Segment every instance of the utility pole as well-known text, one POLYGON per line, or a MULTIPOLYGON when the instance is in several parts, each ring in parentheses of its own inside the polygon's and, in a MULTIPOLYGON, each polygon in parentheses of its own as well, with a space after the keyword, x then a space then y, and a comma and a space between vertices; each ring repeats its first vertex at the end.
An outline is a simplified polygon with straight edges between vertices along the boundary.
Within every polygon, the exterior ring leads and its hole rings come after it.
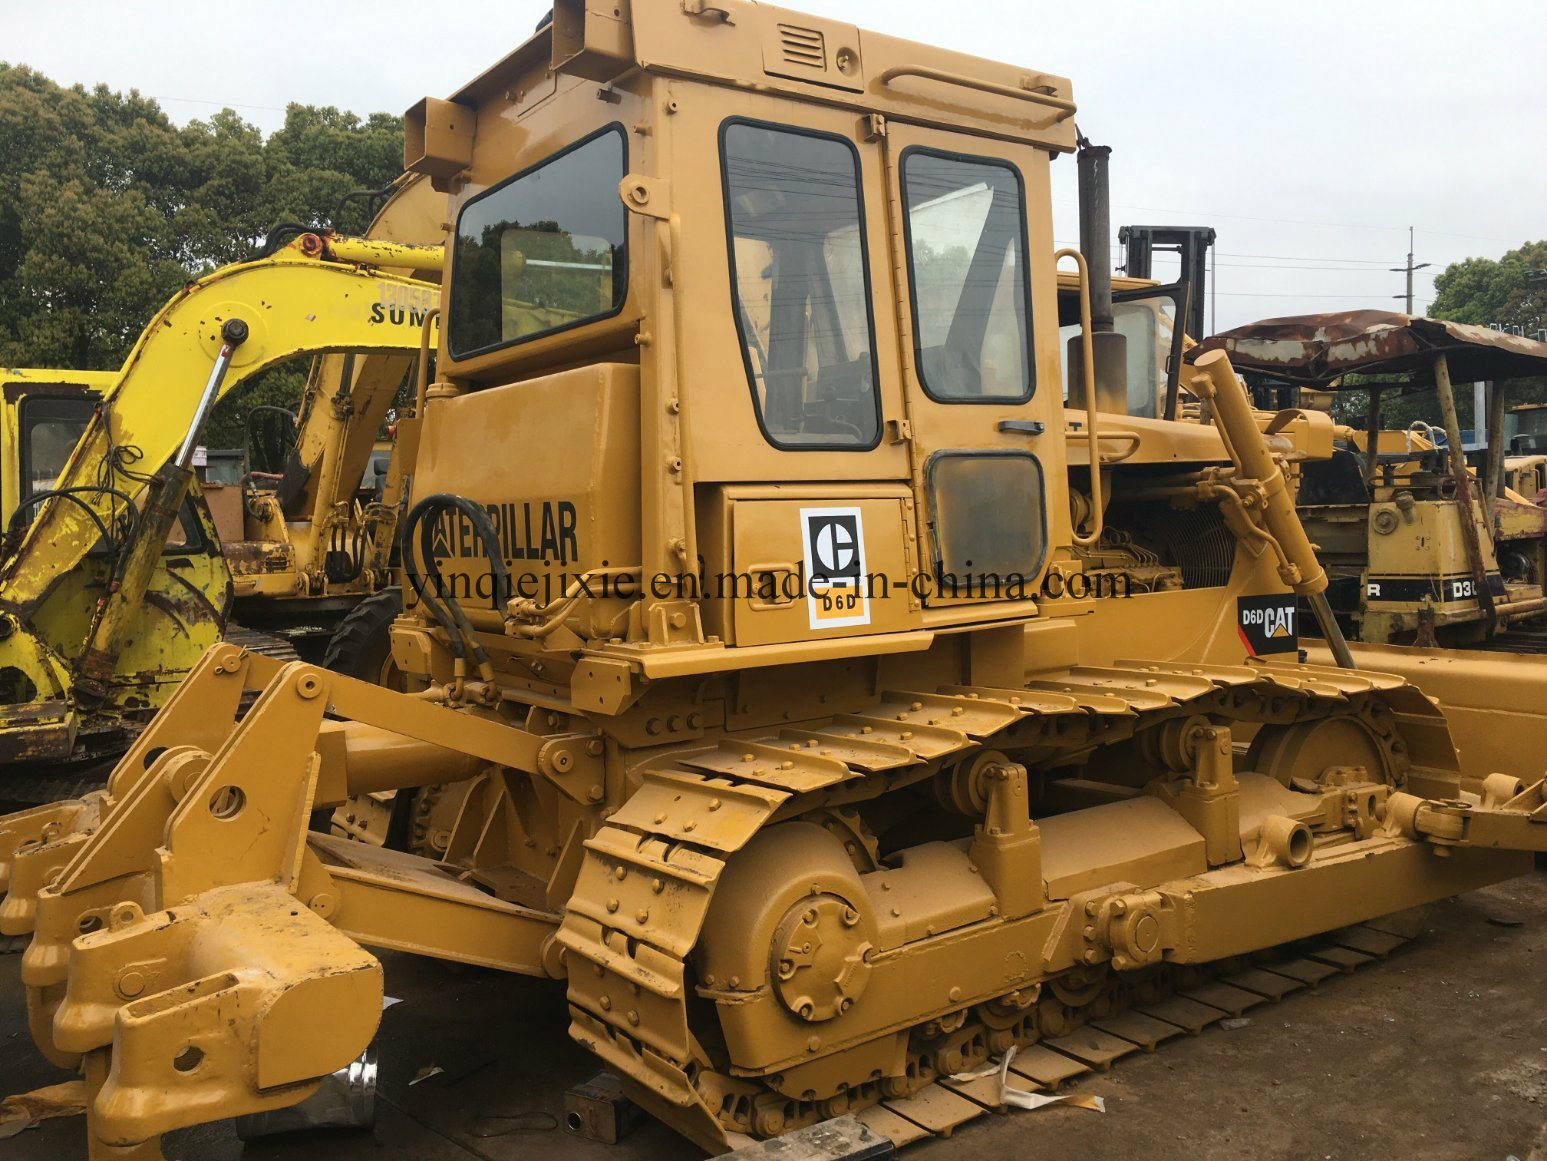
POLYGON ((1414 228, 1409 226, 1409 249, 1405 266, 1401 268, 1389 268, 1394 272, 1406 273, 1406 288, 1405 295, 1395 295, 1391 297, 1400 299, 1405 298, 1406 312, 1411 317, 1414 312, 1414 299, 1413 276, 1415 271, 1428 267, 1431 263, 1414 264, 1414 228))

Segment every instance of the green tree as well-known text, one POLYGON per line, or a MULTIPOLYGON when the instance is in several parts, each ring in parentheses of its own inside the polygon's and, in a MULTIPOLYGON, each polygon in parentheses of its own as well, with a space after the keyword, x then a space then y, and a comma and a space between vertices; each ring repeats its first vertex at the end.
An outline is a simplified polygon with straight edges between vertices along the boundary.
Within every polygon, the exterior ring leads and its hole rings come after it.
POLYGON ((1527 242, 1498 259, 1472 258, 1448 265, 1435 279, 1435 297, 1429 311, 1431 317, 1479 325, 1499 325, 1519 328, 1530 333, 1547 326, 1547 284, 1533 284, 1530 277, 1534 272, 1547 271, 1547 241, 1527 242))
MULTIPOLYGON (((1430 317, 1483 326, 1498 325, 1533 334, 1547 326, 1547 279, 1532 278, 1533 274, 1547 270, 1547 241, 1528 242, 1496 259, 1473 257, 1449 265, 1435 279, 1435 296, 1428 312, 1430 317)), ((1436 392, 1432 388, 1401 395, 1388 391, 1382 401, 1383 425, 1388 428, 1405 428, 1417 419, 1441 427, 1442 421, 1436 392)), ((1510 382, 1507 404, 1547 402, 1547 379, 1529 379, 1510 382)), ((1341 420, 1362 428, 1368 399, 1364 391, 1344 391, 1336 410, 1341 420)), ((1475 428, 1473 393, 1458 386, 1455 399, 1461 428, 1475 428)))
MULTIPOLYGON (((381 112, 364 118, 334 108, 291 104, 282 128, 268 136, 229 109, 178 128, 153 100, 134 92, 58 85, 33 69, 0 64, 0 365, 116 369, 151 316, 182 284, 218 266, 250 258, 275 223, 330 224, 339 200, 353 190, 381 188, 398 176, 401 164, 401 119, 381 112)), ((244 442, 247 410, 257 403, 295 408, 305 368, 278 368, 226 399, 211 418, 204 437, 211 446, 239 446, 244 442)), ((368 219, 368 206, 354 202, 341 228, 362 230, 368 219)))

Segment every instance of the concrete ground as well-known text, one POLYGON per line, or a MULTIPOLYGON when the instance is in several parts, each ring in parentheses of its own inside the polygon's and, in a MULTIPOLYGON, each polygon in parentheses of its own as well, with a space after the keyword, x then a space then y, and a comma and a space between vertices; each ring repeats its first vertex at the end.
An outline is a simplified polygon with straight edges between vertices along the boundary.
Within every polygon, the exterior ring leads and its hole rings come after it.
MULTIPOLYGON (((1075 1090, 1105 1096, 1106 1114, 1057 1107, 977 1119, 951 1137, 915 1145, 905 1155, 918 1161, 1065 1157, 1274 1161, 1344 1161, 1376 1157, 1547 1161, 1547 871, 1434 906, 1424 936, 1388 960, 1251 1013, 1251 1024, 1233 1031, 1213 1029, 1118 1063, 1111 1073, 1075 1082, 1075 1090)), ((696 1150, 657 1123, 647 1123, 615 1147, 578 1139, 561 1128, 564 1089, 590 1076, 597 1067, 566 1035, 561 990, 554 985, 392 955, 386 958, 389 994, 402 998, 383 1018, 380 1116, 374 1132, 320 1132, 241 1145, 228 1125, 168 1137, 165 1152, 172 1161, 345 1161, 409 1157, 419 1161, 540 1161, 661 1161, 698 1156, 696 1150), (414 1085, 414 1077, 434 1065, 442 1071, 414 1085)), ((22 1092, 66 1078, 36 1056, 26 1032, 16 955, 0 956, 0 1094, 22 1092)), ((80 1118, 46 1122, 0 1144, 4 1161, 74 1161, 85 1156, 80 1118)))

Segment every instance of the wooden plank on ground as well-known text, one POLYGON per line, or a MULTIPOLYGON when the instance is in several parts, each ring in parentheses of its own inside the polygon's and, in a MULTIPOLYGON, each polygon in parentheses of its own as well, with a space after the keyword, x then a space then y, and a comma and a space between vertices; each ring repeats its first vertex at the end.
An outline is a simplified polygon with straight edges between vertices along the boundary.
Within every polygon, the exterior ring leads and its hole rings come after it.
POLYGON ((959 1125, 982 1114, 982 1107, 936 1084, 930 1084, 908 1098, 883 1100, 883 1106, 939 1136, 948 1136, 959 1125))
POLYGON ((1090 1071, 1090 1066, 1037 1044, 1018 1050, 1010 1065, 1010 1072, 1041 1087, 1055 1089, 1068 1079, 1090 1071))
POLYGON ((1114 1061, 1136 1050, 1137 1045, 1085 1024, 1063 1037, 1044 1039, 1043 1044, 1100 1070, 1108 1070, 1114 1061))
POLYGON ((875 1105, 854 1114, 858 1120, 873 1132, 892 1141, 898 1149, 931 1135, 928 1130, 892 1112, 881 1105, 875 1105))
POLYGON ((1173 995, 1158 1001, 1136 1004, 1134 1010, 1174 1025, 1187 1033, 1196 1035, 1204 1028, 1226 1015, 1222 1010, 1178 995, 1173 995))
POLYGON ((1180 1027, 1130 1008, 1110 1017, 1092 1020, 1090 1026, 1134 1043, 1147 1052, 1154 1051, 1156 1045, 1184 1032, 1180 1027))

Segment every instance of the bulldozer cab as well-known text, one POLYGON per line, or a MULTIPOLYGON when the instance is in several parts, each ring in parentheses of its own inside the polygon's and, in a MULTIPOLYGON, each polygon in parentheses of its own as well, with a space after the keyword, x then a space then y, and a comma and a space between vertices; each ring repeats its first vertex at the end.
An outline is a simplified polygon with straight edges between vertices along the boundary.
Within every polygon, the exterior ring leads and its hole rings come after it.
MULTIPOLYGON (((922 649, 935 633, 1089 613, 1089 601, 1066 599, 1068 577, 1118 566, 1098 549, 1109 499, 1098 485, 1120 463, 1143 477, 1182 462, 1228 464, 1230 453, 1207 425, 1191 424, 1178 447, 1185 288, 1126 278, 1114 286, 1114 328, 1128 338, 1123 392, 1097 417, 1064 350, 1081 329, 1082 278, 1054 255, 1049 166, 1076 143, 1059 79, 880 38, 862 55, 852 26, 753 6, 732 21, 647 7, 629 17, 631 45, 608 40, 606 14, 560 4, 552 37, 536 37, 447 101, 428 98, 408 113, 405 164, 450 194, 445 335, 415 463, 415 497, 461 496, 489 514, 496 552, 466 515, 444 510, 424 524, 414 555, 482 632, 524 622, 499 649, 558 652, 588 642, 625 663, 706 669, 723 663, 726 647, 787 657, 840 658, 885 639, 887 649, 922 649), (820 42, 820 77, 791 45, 820 42), (643 43, 672 64, 632 69, 643 43), (705 63, 729 51, 735 80, 705 63)), ((1158 546, 1121 557, 1155 587, 1278 586, 1257 545, 1235 566, 1229 532, 1212 514, 1186 515, 1157 493, 1121 513, 1161 533, 1158 546)))
MULTIPOLYGON (((801 65, 784 64, 780 18, 751 9, 745 25, 693 20, 668 30, 684 61, 701 61, 709 44, 735 44, 772 88, 722 87, 704 75, 623 77, 596 96, 577 89, 520 101, 522 170, 508 176, 511 133, 501 100, 426 102, 410 115, 410 144, 433 143, 410 163, 433 171, 436 120, 455 108, 476 121, 470 164, 452 180, 456 223, 447 285, 446 394, 495 386, 486 402, 462 400, 459 414, 493 412, 504 390, 521 394, 517 433, 438 425, 433 394, 418 471, 442 489, 471 497, 494 515, 517 598, 556 600, 576 575, 633 572, 651 639, 754 647, 848 639, 1035 613, 1038 584, 1070 538, 1059 325, 1048 188, 1051 157, 1074 144, 1051 79, 1025 90, 1015 69, 995 80, 1013 95, 986 94, 956 76, 880 79, 894 53, 884 41, 861 65, 853 28, 814 18, 789 35, 821 39, 837 102, 791 99, 810 87, 801 65), (837 62, 875 78, 870 97, 849 81, 837 62), (507 441, 524 449, 515 471, 496 448, 507 441), (938 100, 953 107, 950 129, 927 111, 938 100)), ((453 519, 431 545, 464 591, 484 566, 453 519)), ((546 73, 548 62, 517 53, 500 68, 517 86, 546 73)), ((597 621, 627 611, 616 602, 597 621)))

